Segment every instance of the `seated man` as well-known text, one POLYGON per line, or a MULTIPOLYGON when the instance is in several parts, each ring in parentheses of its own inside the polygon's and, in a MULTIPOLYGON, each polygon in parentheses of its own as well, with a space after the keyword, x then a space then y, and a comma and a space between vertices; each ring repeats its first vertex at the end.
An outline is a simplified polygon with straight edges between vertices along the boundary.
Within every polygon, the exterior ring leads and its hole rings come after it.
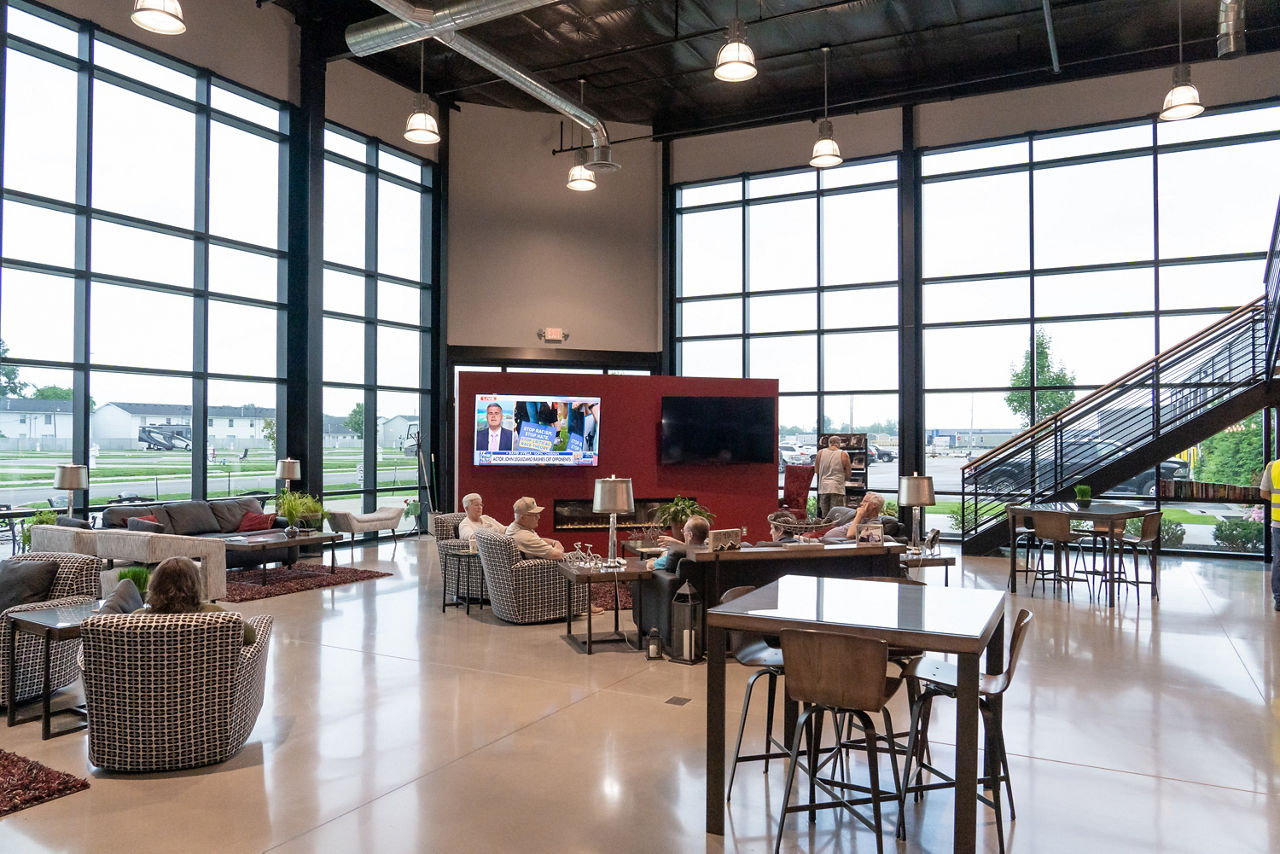
POLYGON ((474 545, 476 530, 484 529, 491 530, 497 533, 506 533, 507 528, 493 518, 482 514, 483 504, 481 496, 477 493, 470 493, 463 497, 462 504, 467 517, 458 524, 458 538, 468 540, 474 545))
POLYGON ((884 507, 885 499, 880 494, 873 492, 867 492, 858 506, 855 514, 850 522, 844 526, 839 526, 831 530, 821 539, 825 542, 841 542, 855 538, 858 524, 879 522, 880 514, 884 507))
POLYGON ((694 515, 687 520, 683 528, 683 541, 667 536, 661 536, 658 541, 666 547, 664 554, 656 558, 649 559, 646 563, 649 569, 675 571, 675 565, 684 554, 707 550, 707 541, 710 531, 710 524, 705 517, 694 515))
POLYGON ((532 497, 522 497, 516 501, 513 508, 515 519, 505 530, 506 534, 514 539, 519 550, 524 558, 539 558, 553 560, 561 560, 564 556, 564 550, 560 541, 539 537, 536 533, 536 528, 540 520, 540 515, 544 508, 538 505, 532 497))

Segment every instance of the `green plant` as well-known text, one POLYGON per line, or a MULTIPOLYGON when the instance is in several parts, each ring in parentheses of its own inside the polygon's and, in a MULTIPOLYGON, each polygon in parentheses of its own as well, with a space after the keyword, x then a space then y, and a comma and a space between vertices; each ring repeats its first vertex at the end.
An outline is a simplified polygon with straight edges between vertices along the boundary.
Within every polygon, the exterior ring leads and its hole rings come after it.
POLYGON ((818 518, 818 501, 816 496, 810 496, 806 505, 806 513, 808 517, 814 518, 818 518))
POLYGON ((1091 501, 1091 486, 1084 484, 1079 484, 1074 487, 1074 490, 1077 502, 1086 502, 1091 501))
MULTIPOLYGON (((965 502, 959 502, 947 513, 954 531, 966 531, 963 517, 965 502)), ((1001 505, 985 505, 980 508, 978 524, 996 516, 1001 515, 1005 512, 1005 506, 1001 505)))
POLYGON ((654 522, 662 527, 681 528, 690 517, 696 515, 704 517, 710 522, 715 518, 713 513, 693 499, 676 495, 671 501, 658 506, 655 513, 654 522))
POLYGON ((1264 543, 1265 523, 1240 519, 1223 519, 1215 525, 1213 535, 1215 542, 1227 549, 1235 551, 1255 552, 1261 551, 1264 543))
POLYGON ((311 520, 327 518, 328 514, 323 508, 319 499, 307 493, 290 490, 284 490, 276 498, 276 509, 278 514, 286 518, 291 526, 297 527, 300 520, 311 520))
POLYGON ((141 566, 130 566, 119 571, 117 576, 120 581, 127 579, 132 580, 139 593, 145 597, 150 575, 150 571, 147 567, 141 566))
MULTIPOLYGON (((1186 528, 1182 523, 1169 518, 1168 513, 1171 511, 1166 511, 1166 515, 1162 519, 1160 530, 1160 543, 1162 547, 1171 547, 1176 548, 1182 546, 1185 538, 1186 528)), ((1137 538, 1141 532, 1142 520, 1138 518, 1127 520, 1125 528, 1125 534, 1137 538)))
POLYGON ((20 537, 21 541, 22 551, 30 550, 32 532, 31 529, 33 525, 51 525, 56 523, 57 515, 55 511, 51 510, 42 510, 29 517, 24 521, 20 537))
POLYGON ((891 500, 887 500, 882 511, 882 515, 898 516, 899 512, 899 506, 897 501, 891 500))

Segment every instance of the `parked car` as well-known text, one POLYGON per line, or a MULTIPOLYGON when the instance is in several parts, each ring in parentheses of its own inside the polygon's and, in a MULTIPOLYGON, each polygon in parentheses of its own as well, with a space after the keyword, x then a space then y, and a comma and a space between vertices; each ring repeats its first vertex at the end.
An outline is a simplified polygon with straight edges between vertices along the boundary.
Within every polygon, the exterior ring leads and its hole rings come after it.
POLYGON ((894 462, 897 458, 897 452, 891 448, 885 448, 874 443, 869 443, 868 458, 868 462, 894 462))
MULTIPOLYGON (((979 484, 979 488, 997 494, 1008 494, 1022 492, 1030 485, 1029 459, 1013 459, 992 470, 979 484)), ((1093 460, 1116 457, 1123 453, 1123 447, 1114 443, 1098 440, 1073 440, 1062 444, 1064 458, 1074 468, 1087 465, 1093 460)), ((1149 496, 1156 496, 1156 473, 1149 468, 1112 488, 1109 492, 1149 496)), ((1159 462, 1159 480, 1186 480, 1190 478, 1190 467, 1187 461, 1175 457, 1159 462)), ((1036 466, 1039 471, 1052 472, 1053 458, 1040 458, 1036 466)))
POLYGON ((779 472, 783 471, 786 465, 813 465, 816 458, 816 450, 805 450, 812 447, 788 443, 780 443, 778 456, 779 464, 779 472))

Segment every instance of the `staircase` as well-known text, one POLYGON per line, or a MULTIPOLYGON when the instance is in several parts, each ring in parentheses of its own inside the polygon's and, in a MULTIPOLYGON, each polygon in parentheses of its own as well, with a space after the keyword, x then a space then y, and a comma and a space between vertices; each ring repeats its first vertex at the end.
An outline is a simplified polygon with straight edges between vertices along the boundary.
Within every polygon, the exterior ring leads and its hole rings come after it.
POLYGON ((986 554, 1007 540, 1004 505, 1074 498, 1073 486, 1086 480, 1096 494, 1104 492, 1265 407, 1280 402, 1280 385, 1270 383, 1277 350, 1276 294, 1280 289, 1280 248, 1274 238, 1267 269, 1268 293, 1039 423, 967 465, 962 472, 963 551, 967 554, 986 554))

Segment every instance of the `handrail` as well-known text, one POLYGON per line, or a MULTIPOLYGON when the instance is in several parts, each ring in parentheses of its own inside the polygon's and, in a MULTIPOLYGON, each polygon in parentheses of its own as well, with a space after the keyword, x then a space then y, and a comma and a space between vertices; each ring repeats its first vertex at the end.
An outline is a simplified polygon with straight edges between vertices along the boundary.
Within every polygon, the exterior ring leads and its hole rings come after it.
POLYGON ((1265 294, 1242 306, 1204 329, 1173 346, 1109 383, 1074 401, 1066 407, 1042 419, 1011 438, 963 466, 963 470, 972 469, 1011 446, 1024 443, 1026 435, 1042 430, 1049 425, 1062 420, 1076 410, 1092 404, 1097 398, 1125 384, 1132 378, 1149 371, 1161 363, 1167 363, 1184 350, 1209 338, 1241 316, 1254 313, 1260 308, 1265 308, 1265 294))

